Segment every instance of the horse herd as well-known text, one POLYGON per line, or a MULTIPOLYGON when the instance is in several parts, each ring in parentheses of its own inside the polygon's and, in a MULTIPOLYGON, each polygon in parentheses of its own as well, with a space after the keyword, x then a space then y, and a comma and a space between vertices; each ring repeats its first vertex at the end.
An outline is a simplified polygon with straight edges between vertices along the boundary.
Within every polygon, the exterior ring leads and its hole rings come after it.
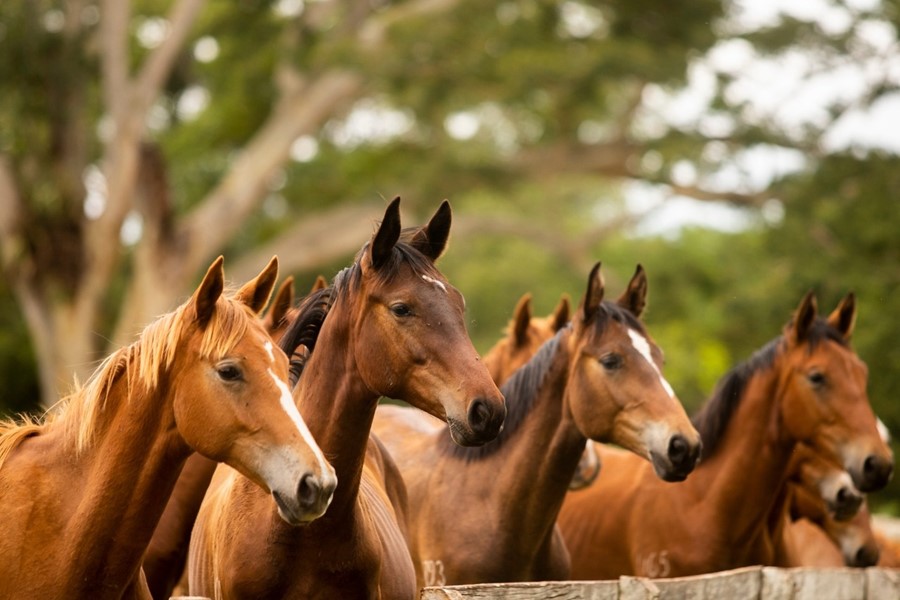
POLYGON ((759 564, 791 566, 829 560, 868 566, 880 558, 863 496, 888 484, 894 459, 866 395, 867 368, 849 346, 856 318, 856 301, 851 293, 829 314, 819 316, 815 296, 806 294, 780 334, 723 378, 712 397, 691 420, 662 373, 662 354, 639 318, 646 304, 647 277, 640 265, 621 296, 608 299, 599 263, 591 270, 583 297, 574 311, 565 296, 548 318, 532 317, 529 296, 519 302, 504 339, 480 358, 466 332, 463 297, 434 266, 450 236, 451 210, 446 200, 425 226, 402 229, 397 198, 351 265, 295 303, 291 280, 282 285, 263 318, 277 279, 277 259, 233 294, 225 294, 223 260, 217 258, 188 302, 149 325, 135 343, 108 356, 91 377, 41 420, 26 418, 0 425, 0 598, 167 598, 175 589, 212 598, 414 598, 424 585, 509 581, 616 578, 620 575, 679 576, 759 564), (405 401, 410 407, 380 403, 382 397, 405 401))

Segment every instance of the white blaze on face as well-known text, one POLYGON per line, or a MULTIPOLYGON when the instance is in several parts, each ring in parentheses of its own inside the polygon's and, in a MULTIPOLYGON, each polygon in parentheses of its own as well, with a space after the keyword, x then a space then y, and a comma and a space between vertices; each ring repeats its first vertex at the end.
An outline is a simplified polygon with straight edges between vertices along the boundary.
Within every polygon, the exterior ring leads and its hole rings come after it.
POLYGON ((654 370, 658 376, 661 384, 670 396, 674 398, 675 396, 674 390, 664 377, 653 360, 649 343, 645 337, 632 329, 628 329, 628 333, 633 345, 637 351, 641 354, 654 370))
POLYGON ((882 420, 878 417, 876 417, 876 424, 878 432, 883 442, 886 444, 890 443, 891 436, 889 430, 882 420))
POLYGON ((275 359, 275 356, 273 350, 273 345, 271 341, 266 341, 264 345, 264 347, 270 358, 270 361, 274 363, 275 359))
POLYGON ((288 386, 283 380, 279 379, 272 369, 267 370, 281 392, 280 402, 282 407, 294 423, 300 433, 301 436, 314 452, 322 472, 329 472, 330 468, 307 426, 303 420, 297 407, 294 402, 288 386))
POLYGON ((422 279, 438 287, 446 293, 447 291, 446 287, 444 283, 431 277, 426 275, 422 275, 422 279))

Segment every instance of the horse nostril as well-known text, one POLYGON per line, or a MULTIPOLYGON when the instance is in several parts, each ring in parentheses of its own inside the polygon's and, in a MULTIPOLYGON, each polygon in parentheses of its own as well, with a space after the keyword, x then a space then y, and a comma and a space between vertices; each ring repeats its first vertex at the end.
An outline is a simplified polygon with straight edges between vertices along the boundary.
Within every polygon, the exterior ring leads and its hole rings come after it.
POLYGON ((865 492, 877 491, 885 486, 891 478, 893 469, 893 465, 891 461, 883 459, 877 455, 870 455, 863 461, 863 486, 860 487, 860 491, 865 492))
POLYGON ((298 501, 301 507, 305 510, 310 510, 317 507, 323 491, 319 481, 312 474, 306 474, 301 479, 298 488, 298 501))
POLYGON ((670 440, 668 450, 668 455, 671 462, 676 465, 680 465, 687 459, 690 452, 690 447, 686 439, 681 434, 675 434, 670 440))
POLYGON ((866 546, 861 546, 854 557, 855 563, 850 566, 861 567, 867 567, 874 566, 878 561, 880 554, 878 548, 870 548, 866 546))
POLYGON ((479 398, 472 401, 468 410, 467 418, 469 426, 473 432, 485 441, 489 439, 494 439, 500 430, 505 416, 505 408, 501 405, 500 410, 497 410, 490 405, 487 400, 479 398))

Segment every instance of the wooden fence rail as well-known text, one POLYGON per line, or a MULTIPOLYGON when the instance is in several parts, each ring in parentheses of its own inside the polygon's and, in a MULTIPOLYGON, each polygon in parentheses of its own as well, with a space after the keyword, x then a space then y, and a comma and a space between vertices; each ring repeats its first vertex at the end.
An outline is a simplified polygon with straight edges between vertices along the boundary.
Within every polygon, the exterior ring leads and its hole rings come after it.
POLYGON ((622 577, 618 580, 583 582, 547 582, 467 585, 423 588, 419 600, 712 600, 900 600, 900 570, 880 568, 856 569, 778 568, 757 566, 697 576, 665 579, 652 579, 636 577, 622 577))

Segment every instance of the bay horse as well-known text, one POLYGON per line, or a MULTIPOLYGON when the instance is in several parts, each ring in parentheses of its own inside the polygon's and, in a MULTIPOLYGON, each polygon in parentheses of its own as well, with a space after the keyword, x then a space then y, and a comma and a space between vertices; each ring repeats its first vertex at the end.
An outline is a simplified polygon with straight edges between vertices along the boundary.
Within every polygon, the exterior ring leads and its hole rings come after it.
MULTIPOLYGON (((151 595, 157 600, 167 600, 174 592, 179 581, 183 579, 191 534, 196 516, 216 467, 217 462, 195 452, 187 459, 154 531, 145 553, 142 565, 151 595)), ((295 306, 294 277, 289 275, 277 289, 268 308, 262 318, 263 326, 275 342, 279 341, 289 324, 293 322, 301 309, 295 306)), ((328 286, 325 280, 320 274, 311 288, 310 294, 328 286)), ((319 316, 309 311, 311 319, 315 321, 319 316)))
MULTIPOLYGON (((568 324, 571 312, 570 301, 567 295, 562 296, 551 314, 544 317, 534 317, 531 308, 531 294, 526 293, 520 298, 514 309, 513 316, 505 330, 505 335, 491 348, 484 354, 483 361, 495 382, 500 385, 506 381, 512 373, 530 360, 542 345, 568 324)), ((586 486, 598 476, 601 467, 598 455, 589 440, 586 446, 569 486, 573 490, 586 486)), ((642 266, 638 265, 638 273, 643 271, 642 266)), ((425 417, 417 416, 420 420, 425 417)))
MULTIPOLYGON (((318 521, 300 529, 285 527, 274 517, 273 503, 234 473, 217 472, 194 526, 188 562, 190 593, 219 598, 415 598, 417 594, 414 570, 405 539, 405 487, 393 461, 370 431, 379 396, 403 400, 447 422, 456 443, 478 445, 498 436, 506 411, 504 400, 477 354, 466 332, 463 297, 433 265, 446 246, 452 213, 446 200, 425 227, 400 233, 399 198, 391 203, 373 239, 363 247, 353 265, 337 274, 331 287, 319 293, 331 297, 316 343, 293 395, 316 440, 334 465, 339 482, 328 512, 318 521)), ((290 351, 293 326, 282 340, 282 347, 290 351)))
POLYGON ((291 526, 312 521, 324 513, 336 484, 335 476, 289 397, 287 357, 273 345, 256 316, 269 297, 278 271, 276 258, 231 298, 222 295, 224 287, 223 258, 217 258, 188 302, 145 327, 137 341, 107 357, 84 385, 76 388, 44 422, 4 423, 0 427, 0 509, 5 517, 0 541, 0 598, 149 598, 140 560, 184 461, 194 450, 239 470, 266 498, 274 498, 279 520, 291 526))
POLYGON ((721 379, 717 390, 693 420, 703 439, 704 458, 690 478, 679 486, 660 486, 642 462, 602 447, 603 472, 590 487, 568 494, 560 513, 559 524, 572 557, 572 577, 579 579, 605 579, 628 575, 675 577, 716 571, 756 564, 772 564, 774 550, 768 522, 789 473, 791 455, 800 441, 825 455, 838 456, 859 491, 872 491, 885 486, 894 468, 891 451, 881 438, 866 392, 867 369, 848 343, 856 320, 855 296, 848 294, 827 318, 818 317, 815 297, 811 292, 805 295, 783 333, 721 379))
POLYGON ((681 481, 692 471, 700 452, 699 437, 660 370, 661 354, 638 318, 644 305, 647 280, 640 269, 618 302, 604 301, 604 286, 598 262, 589 275, 585 295, 570 325, 563 328, 502 386, 510 414, 499 438, 479 448, 462 448, 450 443, 446 426, 436 426, 408 408, 383 405, 378 409, 373 427, 399 466, 407 486, 409 500, 410 546, 420 585, 559 579, 568 577, 568 557, 553 523, 588 438, 618 442, 650 463, 658 476, 669 481, 681 481))

